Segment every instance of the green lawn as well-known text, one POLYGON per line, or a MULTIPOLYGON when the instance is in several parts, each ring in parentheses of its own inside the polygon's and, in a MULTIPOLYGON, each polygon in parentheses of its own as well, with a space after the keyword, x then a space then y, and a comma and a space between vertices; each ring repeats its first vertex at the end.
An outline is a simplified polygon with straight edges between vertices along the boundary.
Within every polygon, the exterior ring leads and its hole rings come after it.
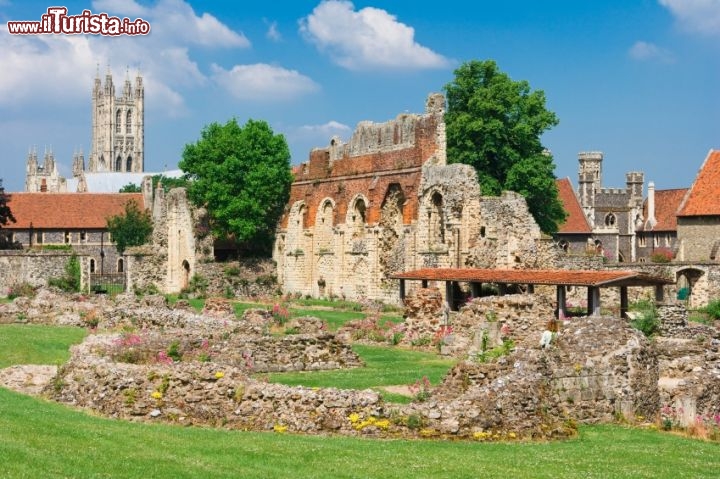
POLYGON ((18 364, 54 364, 66 362, 69 357, 69 345, 80 343, 87 333, 84 329, 76 327, 50 326, 26 324, 8 324, 0 326, 0 368, 18 364))
POLYGON ((0 475, 4 478, 173 478, 386 478, 596 478, 600 479, 647 478, 717 478, 720 467, 720 446, 662 433, 611 426, 581 427, 579 439, 549 443, 498 444, 426 440, 380 440, 229 431, 204 428, 141 424, 100 418, 59 405, 20 395, 0 388, 0 475))
POLYGON ((455 361, 443 358, 431 353, 413 351, 390 347, 354 345, 353 350, 366 362, 366 367, 340 370, 289 373, 275 373, 268 376, 269 381, 292 385, 303 385, 311 387, 334 387, 344 389, 363 389, 394 385, 405 385, 412 384, 426 375, 431 382, 436 385, 453 365, 455 361))

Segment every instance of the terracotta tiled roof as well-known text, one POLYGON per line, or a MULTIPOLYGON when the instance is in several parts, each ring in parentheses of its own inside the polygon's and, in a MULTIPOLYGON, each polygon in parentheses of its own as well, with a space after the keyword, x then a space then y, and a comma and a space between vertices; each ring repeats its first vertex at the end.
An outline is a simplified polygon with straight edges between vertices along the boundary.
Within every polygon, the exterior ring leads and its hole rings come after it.
POLYGON ((17 222, 4 226, 8 229, 29 229, 31 222, 34 228, 53 229, 102 229, 107 226, 107 217, 124 213, 125 204, 132 199, 136 201, 140 207, 144 207, 143 194, 137 193, 9 193, 10 200, 8 204, 17 222))
POLYGON ((569 178, 555 180, 558 190, 558 195, 568 216, 563 224, 559 225, 558 233, 581 233, 590 234, 592 231, 587 219, 580 204, 569 178))
POLYGON ((395 274, 390 277, 397 279, 454 281, 492 283, 591 286, 647 286, 659 284, 671 284, 675 282, 664 278, 655 277, 631 271, 552 270, 526 270, 454 268, 426 268, 418 270, 395 274))
MULTIPOLYGON (((688 188, 679 189, 655 190, 655 218, 657 222, 652 229, 654 231, 677 231, 677 213, 683 199, 689 190, 688 188)), ((643 217, 648 221, 647 200, 644 201, 643 208, 643 217)))
POLYGON ((678 216, 693 216, 720 215, 720 150, 711 150, 704 162, 688 194, 683 202, 678 216))

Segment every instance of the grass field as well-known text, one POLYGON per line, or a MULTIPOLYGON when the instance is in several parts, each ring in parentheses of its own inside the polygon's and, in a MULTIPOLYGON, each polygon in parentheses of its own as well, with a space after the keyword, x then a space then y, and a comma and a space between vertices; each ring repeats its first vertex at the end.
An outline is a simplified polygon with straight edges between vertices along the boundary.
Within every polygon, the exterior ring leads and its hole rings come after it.
POLYGON ((51 365, 65 362, 69 357, 69 348, 71 344, 80 343, 86 335, 86 331, 76 327, 50 327, 42 325, 21 324, 0 325, 0 368, 6 367, 17 364, 46 364, 51 365))
POLYGON ((578 439, 551 443, 489 444, 469 442, 382 440, 242 432, 189 427, 141 424, 99 418, 56 404, 20 395, 0 388, 0 475, 4 478, 218 478, 231 477, 254 478, 549 478, 654 478, 717 478, 720 470, 720 446, 657 432, 609 426, 582 427, 578 439))
POLYGON ((290 385, 302 385, 312 387, 335 387, 345 389, 362 389, 393 385, 405 385, 414 383, 425 375, 433 384, 437 384, 455 362, 430 353, 375 346, 356 345, 352 347, 366 363, 366 367, 340 370, 287 373, 278 373, 270 374, 268 379, 272 382, 277 382, 290 385))
MULTIPOLYGON (((255 478, 464 478, 658 478, 716 478, 720 476, 720 444, 700 441, 656 431, 609 426, 583 426, 576 439, 547 443, 488 443, 427 440, 378 440, 329 436, 325 437, 253 432, 135 423, 102 418, 58 404, 0 389, 0 478, 217 478, 232 477, 255 478)), ((341 372, 273 376, 273 380, 319 386, 356 387, 411 383, 421 371, 436 383, 449 366, 448 362, 431 354, 360 345, 356 347, 369 366, 347 377, 341 372)), ((24 325, 0 325, 0 367, 22 363, 53 364, 67 360, 69 346, 81 340, 86 331, 76 328, 24 325)))

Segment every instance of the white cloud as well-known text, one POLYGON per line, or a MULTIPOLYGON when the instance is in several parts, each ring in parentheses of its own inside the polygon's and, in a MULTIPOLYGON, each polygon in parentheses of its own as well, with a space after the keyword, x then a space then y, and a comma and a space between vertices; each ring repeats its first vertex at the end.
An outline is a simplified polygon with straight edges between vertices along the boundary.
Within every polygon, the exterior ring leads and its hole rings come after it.
POLYGON ((294 70, 290 70, 277 66, 261 63, 249 65, 236 65, 230 70, 226 70, 217 65, 212 64, 213 77, 217 83, 235 98, 243 100, 278 101, 289 100, 318 90, 319 86, 311 79, 294 70))
POLYGON ((643 41, 636 41, 628 51, 629 56, 635 60, 644 61, 658 61, 662 63, 674 63, 675 59, 671 52, 665 49, 659 47, 655 44, 643 41))
MULTIPOLYGON (((132 0, 94 0, 92 3, 93 13, 105 13, 114 14, 118 13, 130 17, 134 17, 132 19, 148 15, 149 10, 136 2, 132 0)), ((81 12, 69 12, 69 14, 77 14, 81 12)))
POLYGON ((264 22, 268 25, 268 29, 266 33, 266 38, 270 39, 271 41, 278 42, 282 40, 282 36, 277 28, 277 21, 269 22, 264 19, 264 22))
POLYGON ((328 51, 335 62, 343 67, 354 70, 384 68, 420 69, 447 67, 450 63, 448 59, 417 43, 414 38, 414 29, 398 21, 395 16, 382 9, 367 7, 355 12, 352 2, 341 0, 328 0, 319 4, 310 15, 300 20, 300 30, 304 36, 321 50, 328 51))
POLYGON ((191 47, 196 44, 205 47, 247 47, 249 43, 242 33, 235 32, 208 13, 196 14, 190 5, 180 0, 161 0, 155 5, 146 7, 132 0, 95 0, 92 4, 93 13, 105 13, 132 18, 140 16, 151 23, 151 35, 134 37, 114 37, 67 35, 9 35, 5 24, 0 26, 0 107, 41 104, 64 105, 88 101, 88 95, 98 63, 103 77, 108 64, 111 68, 116 86, 125 79, 124 71, 128 66, 132 77, 139 68, 145 82, 149 107, 158 106, 161 114, 176 116, 186 113, 182 92, 184 88, 198 87, 207 84, 207 79, 192 56, 191 47))
MULTIPOLYGON (((194 44, 212 47, 232 47, 245 48, 250 46, 249 40, 241 33, 237 33, 222 23, 214 16, 206 12, 199 16, 195 12, 190 4, 182 0, 160 0, 156 6, 147 11, 145 20, 150 21, 153 36, 159 37, 163 40, 175 43, 180 40, 187 44, 194 44)), ((116 13, 125 15, 124 10, 116 13)))
POLYGON ((349 132, 352 130, 348 125, 332 120, 326 123, 318 125, 304 125, 300 127, 300 130, 305 133, 314 134, 318 134, 329 137, 349 132))
POLYGON ((688 31, 711 35, 720 35, 720 0, 659 0, 660 4, 670 10, 682 27, 688 31))

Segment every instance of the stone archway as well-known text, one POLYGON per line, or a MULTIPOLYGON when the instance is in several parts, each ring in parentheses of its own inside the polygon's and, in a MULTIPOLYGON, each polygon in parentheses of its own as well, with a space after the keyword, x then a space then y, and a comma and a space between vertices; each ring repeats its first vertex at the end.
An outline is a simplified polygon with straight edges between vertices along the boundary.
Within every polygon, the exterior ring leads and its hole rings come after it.
POLYGON ((677 299, 687 301, 688 305, 692 306, 694 301, 693 294, 693 290, 700 279, 705 273, 703 270, 691 267, 676 270, 677 299))

